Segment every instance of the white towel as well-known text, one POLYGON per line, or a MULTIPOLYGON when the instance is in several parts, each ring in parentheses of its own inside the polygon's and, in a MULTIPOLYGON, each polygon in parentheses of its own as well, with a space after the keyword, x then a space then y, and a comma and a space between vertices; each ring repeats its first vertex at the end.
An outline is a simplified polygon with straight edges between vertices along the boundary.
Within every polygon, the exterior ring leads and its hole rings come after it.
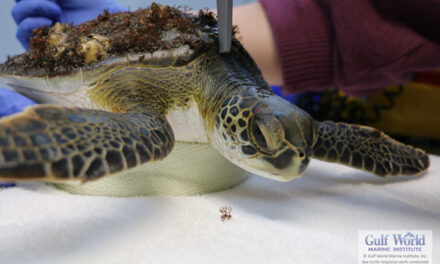
POLYGON ((434 243, 434 263, 439 263, 440 251, 436 249, 440 243, 440 156, 431 156, 431 166, 428 172, 420 177, 393 177, 385 179, 339 165, 314 160, 302 178, 288 183, 281 183, 254 176, 239 186, 230 190, 198 196, 181 197, 159 196, 155 197, 115 198, 72 195, 41 184, 34 183, 20 184, 14 188, 0 190, 0 263, 167 263, 358 263, 357 243, 359 230, 432 230, 434 243), (232 219, 221 222, 219 208, 226 205, 232 206, 232 219))

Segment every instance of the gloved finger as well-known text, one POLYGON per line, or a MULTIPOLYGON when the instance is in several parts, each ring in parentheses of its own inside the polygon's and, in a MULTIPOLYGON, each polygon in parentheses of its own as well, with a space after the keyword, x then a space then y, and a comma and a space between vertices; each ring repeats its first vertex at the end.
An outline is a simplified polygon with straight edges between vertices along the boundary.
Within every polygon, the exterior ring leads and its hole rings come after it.
POLYGON ((31 105, 34 105, 35 103, 26 97, 22 95, 7 89, 0 88, 0 105, 2 106, 0 109, 0 117, 10 115, 19 112, 23 111, 25 108, 31 105))
POLYGON ((17 24, 20 24, 25 18, 32 17, 45 17, 53 21, 58 21, 61 15, 62 11, 60 7, 55 3, 45 0, 26 0, 17 3, 12 9, 11 13, 13 17, 17 24))
POLYGON ((32 33, 33 30, 41 26, 51 25, 53 23, 50 19, 43 17, 28 17, 23 20, 18 26, 17 32, 16 35, 17 38, 26 50, 29 48, 29 44, 32 33))

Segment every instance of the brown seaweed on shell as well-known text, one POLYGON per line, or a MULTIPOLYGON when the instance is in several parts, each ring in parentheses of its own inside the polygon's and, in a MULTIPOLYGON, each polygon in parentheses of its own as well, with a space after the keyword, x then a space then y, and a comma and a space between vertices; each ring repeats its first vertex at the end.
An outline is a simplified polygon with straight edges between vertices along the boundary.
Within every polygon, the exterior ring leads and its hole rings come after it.
POLYGON ((30 43, 30 49, 25 53, 8 58, 6 62, 0 66, 0 70, 4 72, 27 72, 31 75, 58 74, 80 68, 92 66, 104 58, 131 53, 149 53, 159 50, 178 48, 184 45, 198 51, 202 51, 210 47, 213 42, 206 42, 202 35, 207 34, 215 38, 216 19, 212 12, 200 10, 199 15, 194 15, 183 12, 179 9, 167 6, 163 6, 153 3, 149 8, 139 9, 133 12, 119 12, 112 14, 106 11, 95 19, 78 25, 56 23, 51 27, 40 27, 34 30, 30 43), (174 30, 180 34, 171 41, 162 41, 162 33, 170 30, 174 30))

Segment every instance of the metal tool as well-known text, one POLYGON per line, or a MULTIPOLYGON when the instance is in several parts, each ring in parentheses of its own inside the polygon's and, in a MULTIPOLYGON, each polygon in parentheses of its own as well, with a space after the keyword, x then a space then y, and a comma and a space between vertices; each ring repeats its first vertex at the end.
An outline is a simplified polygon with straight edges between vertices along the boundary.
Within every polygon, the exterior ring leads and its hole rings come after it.
POLYGON ((230 51, 232 38, 232 12, 233 0, 217 0, 217 7, 218 25, 219 47, 219 53, 227 53, 230 51))

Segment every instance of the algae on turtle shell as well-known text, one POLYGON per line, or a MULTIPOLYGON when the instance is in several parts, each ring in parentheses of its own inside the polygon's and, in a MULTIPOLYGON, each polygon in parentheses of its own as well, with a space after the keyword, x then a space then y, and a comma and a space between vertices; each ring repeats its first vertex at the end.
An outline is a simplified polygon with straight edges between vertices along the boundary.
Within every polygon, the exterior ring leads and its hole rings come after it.
POLYGON ((176 8, 160 5, 153 3, 150 7, 132 12, 119 12, 112 14, 106 11, 95 19, 78 25, 56 23, 53 27, 46 26, 35 29, 31 38, 29 51, 9 58, 0 68, 1 72, 25 72, 30 76, 56 75, 83 67, 90 67, 107 57, 118 56, 131 53, 151 52, 172 49, 187 45, 198 52, 203 52, 212 46, 216 28, 216 20, 212 12, 202 9, 197 16, 185 13, 176 8))

